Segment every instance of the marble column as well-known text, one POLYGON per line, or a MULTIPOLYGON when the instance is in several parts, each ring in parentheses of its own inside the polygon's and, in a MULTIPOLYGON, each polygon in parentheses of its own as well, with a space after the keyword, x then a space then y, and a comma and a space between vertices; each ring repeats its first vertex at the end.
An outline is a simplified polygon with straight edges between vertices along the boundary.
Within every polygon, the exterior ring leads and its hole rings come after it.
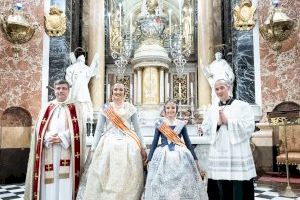
POLYGON ((140 69, 138 69, 137 74, 137 89, 138 87, 137 92, 138 90, 137 99, 137 104, 140 105, 141 105, 142 101, 142 70, 140 69))
POLYGON ((165 89, 164 84, 164 69, 161 68, 159 72, 160 72, 160 102, 161 104, 164 103, 164 87, 165 89))
MULTIPOLYGON (((254 64, 253 41, 253 31, 239 31, 232 28, 232 55, 233 53, 232 61, 235 77, 234 94, 237 99, 245 101, 254 104, 255 102, 255 88, 254 79, 255 81, 254 72, 254 64)), ((233 8, 241 2, 238 0, 231 0, 231 7, 233 8)))
MULTIPOLYGON (((65 13, 66 17, 66 31, 63 36, 57 37, 50 37, 49 46, 49 82, 49 86, 53 86, 54 81, 65 78, 65 73, 66 69, 70 64, 69 54, 71 50, 72 24, 71 26, 72 12, 72 1, 60 0, 51 0, 50 6, 55 4, 65 13)), ((54 93, 54 91, 49 89, 48 92, 48 98, 49 100, 53 100, 55 98, 54 93)))
POLYGON ((200 109, 209 104, 211 104, 211 89, 209 84, 206 78, 203 73, 203 68, 209 64, 213 61, 214 52, 213 33, 213 1, 209 0, 205 0, 201 1, 198 1, 198 34, 197 32, 198 38, 198 106, 200 109))
POLYGON ((138 85, 137 87, 138 81, 137 73, 135 71, 134 73, 134 92, 133 90, 134 94, 134 105, 136 105, 138 101, 137 100, 138 95, 137 90, 138 92, 138 85))
POLYGON ((166 70, 165 75, 165 103, 168 99, 169 101, 169 74, 166 70))
POLYGON ((99 68, 97 76, 91 79, 90 84, 90 89, 91 97, 94 109, 94 111, 99 111, 101 106, 104 102, 104 91, 105 69, 105 50, 104 46, 105 42, 105 35, 104 24, 105 20, 104 11, 104 1, 94 0, 90 0, 90 5, 89 28, 89 49, 88 53, 89 55, 88 60, 89 66, 96 52, 99 54, 99 68))

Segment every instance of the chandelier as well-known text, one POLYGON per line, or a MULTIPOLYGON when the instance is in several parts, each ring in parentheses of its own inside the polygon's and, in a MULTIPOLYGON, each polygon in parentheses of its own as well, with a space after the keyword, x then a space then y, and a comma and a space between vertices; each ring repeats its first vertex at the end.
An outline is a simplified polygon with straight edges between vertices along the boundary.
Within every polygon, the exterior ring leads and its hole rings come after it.
POLYGON ((147 3, 143 0, 141 12, 135 21, 136 21, 135 26, 133 26, 133 14, 131 13, 126 15, 124 7, 121 3, 112 6, 112 10, 108 15, 110 54, 113 59, 116 66, 117 77, 122 80, 127 66, 131 60, 132 52, 134 48, 147 43, 155 43, 160 45, 169 51, 169 56, 175 65, 178 76, 183 76, 184 68, 187 62, 187 57, 189 57, 191 53, 192 41, 192 31, 191 17, 192 11, 189 5, 184 4, 183 0, 178 0, 178 10, 176 10, 178 14, 178 23, 173 25, 172 22, 172 10, 169 10, 169 20, 168 15, 163 13, 162 4, 155 4, 147 3))
POLYGON ((178 0, 179 16, 179 30, 176 24, 172 30, 172 10, 169 10, 169 42, 170 54, 174 64, 175 64, 176 70, 177 73, 179 77, 182 77, 187 60, 186 58, 190 56, 191 52, 192 35, 191 32, 192 28, 191 21, 191 16, 192 12, 191 8, 185 7, 184 10, 184 18, 182 18, 182 10, 183 4, 182 0, 178 0))
POLYGON ((117 67, 117 75, 118 79, 123 79, 125 71, 132 53, 133 45, 132 40, 133 42, 132 32, 133 34, 132 25, 132 14, 130 14, 130 19, 129 32, 128 34, 127 24, 123 18, 122 20, 122 5, 120 2, 118 5, 118 9, 116 9, 112 12, 114 13, 113 22, 111 20, 111 13, 108 13, 109 25, 109 36, 111 55, 115 62, 114 62, 117 67))

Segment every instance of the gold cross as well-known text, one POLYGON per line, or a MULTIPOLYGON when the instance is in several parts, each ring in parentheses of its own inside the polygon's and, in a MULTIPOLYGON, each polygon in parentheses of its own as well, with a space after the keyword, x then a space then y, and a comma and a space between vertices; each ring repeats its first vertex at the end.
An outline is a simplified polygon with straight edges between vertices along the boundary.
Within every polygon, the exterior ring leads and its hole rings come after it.
POLYGON ((79 136, 78 132, 77 134, 76 132, 74 137, 77 141, 78 140, 80 136, 79 136))
POLYGON ((67 160, 63 160, 62 164, 63 166, 67 166, 68 162, 67 160))
POLYGON ((36 172, 34 177, 36 181, 37 178, 38 180, 38 176, 39 177, 37 173, 36 172))
POLYGON ((46 167, 46 171, 50 171, 51 169, 51 165, 49 164, 44 166, 46 167))
POLYGON ((73 116, 72 121, 76 122, 78 120, 76 119, 78 118, 74 117, 73 116))
POLYGON ((34 192, 34 198, 37 198, 37 194, 38 193, 34 192))
POLYGON ((36 155, 36 160, 38 160, 40 158, 38 152, 36 155))
POLYGON ((77 173, 76 171, 75 176, 79 177, 79 170, 77 170, 77 173))
POLYGON ((78 152, 76 152, 75 157, 78 158, 80 157, 80 153, 78 152))
POLYGON ((43 118, 42 123, 43 124, 47 121, 46 118, 43 118))

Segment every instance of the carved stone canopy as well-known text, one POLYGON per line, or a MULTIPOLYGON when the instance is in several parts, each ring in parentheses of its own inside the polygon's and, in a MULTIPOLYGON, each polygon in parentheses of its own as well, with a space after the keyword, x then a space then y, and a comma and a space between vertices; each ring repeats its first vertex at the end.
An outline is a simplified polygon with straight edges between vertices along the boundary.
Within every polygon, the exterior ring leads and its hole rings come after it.
POLYGON ((165 48, 164 48, 158 44, 153 43, 155 44, 144 44, 139 47, 135 52, 134 57, 132 60, 133 67, 135 70, 142 67, 148 67, 152 66, 159 67, 166 69, 169 69, 169 66, 171 62, 170 58, 168 57, 168 53, 165 48))

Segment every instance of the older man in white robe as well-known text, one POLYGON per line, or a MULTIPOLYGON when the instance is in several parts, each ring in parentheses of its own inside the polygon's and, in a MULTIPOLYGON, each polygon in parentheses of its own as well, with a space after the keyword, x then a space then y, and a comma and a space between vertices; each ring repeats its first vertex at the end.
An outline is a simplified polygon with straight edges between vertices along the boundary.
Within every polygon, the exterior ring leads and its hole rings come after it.
POLYGON ((212 105, 205 115, 200 131, 209 136, 210 140, 209 160, 208 169, 208 194, 210 200, 254 200, 254 193, 253 178, 256 177, 256 172, 250 145, 250 138, 255 128, 254 115, 250 105, 248 103, 238 100, 233 99, 230 95, 231 93, 231 83, 224 78, 215 79, 214 87, 216 94, 220 100, 219 105, 212 105))

